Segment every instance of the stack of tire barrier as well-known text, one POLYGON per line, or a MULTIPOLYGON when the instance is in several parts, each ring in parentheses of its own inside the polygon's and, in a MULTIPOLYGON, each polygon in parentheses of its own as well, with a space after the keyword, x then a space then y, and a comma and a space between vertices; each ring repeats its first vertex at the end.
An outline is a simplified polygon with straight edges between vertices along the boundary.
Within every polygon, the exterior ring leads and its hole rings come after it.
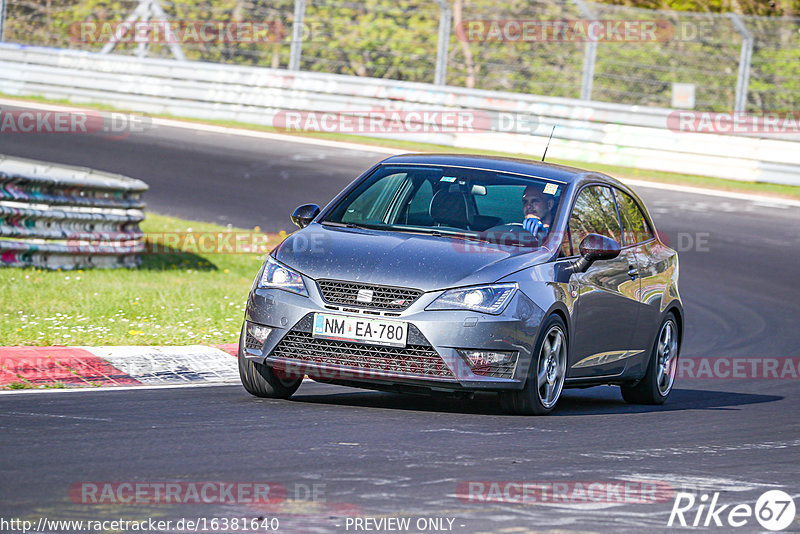
POLYGON ((137 267, 140 263, 139 254, 145 250, 139 225, 144 218, 144 204, 140 197, 149 188, 144 182, 124 176, 82 168, 59 165, 38 161, 0 156, 0 267, 31 266, 50 269, 137 267))

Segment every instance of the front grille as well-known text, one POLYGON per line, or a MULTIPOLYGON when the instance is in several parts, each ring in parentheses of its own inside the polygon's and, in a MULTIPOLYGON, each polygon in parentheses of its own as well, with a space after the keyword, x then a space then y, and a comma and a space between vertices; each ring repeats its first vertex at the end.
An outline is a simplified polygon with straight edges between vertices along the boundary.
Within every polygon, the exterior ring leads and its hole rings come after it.
POLYGON ((348 282, 332 280, 319 280, 318 284, 323 298, 327 303, 379 309, 404 310, 410 306, 423 292, 416 289, 374 285, 367 283, 348 282), (358 300, 359 291, 366 292, 371 291, 371 301, 358 300))
POLYGON ((405 375, 419 375, 431 377, 453 378, 452 374, 439 355, 430 347, 410 345, 404 348, 389 347, 321 339, 314 339, 310 333, 292 331, 287 334, 274 349, 270 356, 322 364, 353 368, 362 371, 374 371, 405 375))
POLYGON ((414 325, 410 324, 408 334, 409 344, 402 348, 314 338, 311 333, 313 321, 313 313, 307 315, 291 329, 270 353, 270 357, 355 369, 358 375, 368 375, 373 372, 447 379, 454 379, 453 374, 435 350, 414 325))

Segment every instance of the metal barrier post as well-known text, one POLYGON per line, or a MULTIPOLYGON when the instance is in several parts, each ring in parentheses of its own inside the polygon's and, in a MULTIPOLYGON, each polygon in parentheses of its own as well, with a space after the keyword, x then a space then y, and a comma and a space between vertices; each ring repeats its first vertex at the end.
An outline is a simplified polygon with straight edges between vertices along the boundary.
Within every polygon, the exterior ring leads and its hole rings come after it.
POLYGON ((437 53, 434 80, 434 85, 445 85, 446 81, 448 54, 450 34, 452 22, 452 12, 448 0, 437 0, 440 10, 437 53))
MULTIPOLYGON (((119 26, 115 31, 114 36, 101 49, 100 53, 105 54, 112 52, 118 42, 122 40, 129 30, 136 31, 132 29, 134 23, 138 20, 145 22, 149 21, 151 17, 156 17, 166 23, 168 20, 168 16, 161 6, 158 0, 139 0, 139 3, 135 10, 129 14, 124 23, 119 26)), ((168 47, 177 60, 182 61, 187 60, 177 37, 170 28, 169 24, 165 24, 165 30, 168 43, 168 47)), ((148 42, 142 42, 137 45, 136 57, 146 57, 148 50, 148 42)))
POLYGON ((746 111, 748 86, 749 82, 751 61, 753 49, 753 38, 740 16, 734 13, 727 14, 735 27, 742 37, 742 46, 740 56, 734 107, 734 112, 742 112, 746 111))
MULTIPOLYGON (((174 33, 168 24, 165 24, 168 43, 170 50, 175 58, 180 61, 186 61, 186 58, 177 36, 174 33)), ((151 9, 155 15, 163 21, 168 21, 168 16, 160 4, 157 0, 153 0, 151 4, 151 9)))
POLYGON ((4 33, 6 13, 6 0, 0 0, 0 42, 4 42, 4 33))
MULTIPOLYGON (((582 72, 582 77, 580 99, 585 100, 591 100, 597 51, 597 41, 587 40, 584 50, 584 62, 582 72)), ((588 20, 594 20, 594 14, 588 6, 583 0, 573 0, 582 16, 588 20)))
MULTIPOLYGON (((144 10, 140 18, 140 21, 146 24, 150 19, 153 9, 152 7, 155 1, 151 0, 144 0, 147 6, 144 10)), ((138 57, 147 57, 149 48, 147 40, 138 43, 137 48, 135 54, 138 57)))
POLYGON ((299 70, 302 51, 303 31, 306 6, 306 0, 295 0, 293 25, 292 34, 292 38, 290 50, 289 70, 299 70))

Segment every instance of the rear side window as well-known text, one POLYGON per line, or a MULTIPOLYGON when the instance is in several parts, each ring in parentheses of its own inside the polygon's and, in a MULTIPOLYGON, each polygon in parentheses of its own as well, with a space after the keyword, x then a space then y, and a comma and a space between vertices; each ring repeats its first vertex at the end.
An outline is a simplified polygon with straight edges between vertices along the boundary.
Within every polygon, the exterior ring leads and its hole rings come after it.
POLYGON ((623 226, 624 244, 629 245, 644 242, 653 238, 654 236, 641 209, 631 196, 615 188, 616 197, 623 226))
POLYGON ((579 254, 579 246, 583 238, 590 233, 600 234, 611 238, 621 243, 622 230, 619 221, 613 195, 609 187, 603 186, 590 186, 583 189, 576 199, 569 222, 568 231, 562 246, 561 256, 571 256, 579 254))

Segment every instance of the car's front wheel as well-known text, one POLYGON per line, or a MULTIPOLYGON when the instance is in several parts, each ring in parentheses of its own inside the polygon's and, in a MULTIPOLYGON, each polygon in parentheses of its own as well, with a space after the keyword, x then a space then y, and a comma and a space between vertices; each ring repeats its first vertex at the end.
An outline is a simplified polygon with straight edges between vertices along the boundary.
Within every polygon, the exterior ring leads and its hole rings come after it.
POLYGON ((525 415, 545 415, 552 411, 559 399, 563 388, 566 372, 568 344, 567 331, 563 321, 558 315, 551 315, 543 324, 540 330, 540 336, 534 350, 526 383, 522 390, 500 393, 500 399, 504 410, 510 413, 525 415))
POLYGON ((652 350, 645 376, 636 385, 621 385, 622 398, 629 403, 658 405, 664 403, 668 398, 673 386, 676 374, 679 349, 679 334, 675 317, 672 313, 669 313, 662 323, 654 346, 652 350))
POLYGON ((243 353, 243 344, 240 339, 240 344, 238 352, 238 366, 240 378, 243 386, 247 392, 257 397, 287 399, 299 388, 303 377, 296 377, 280 376, 269 366, 255 362, 245 357, 243 353))

